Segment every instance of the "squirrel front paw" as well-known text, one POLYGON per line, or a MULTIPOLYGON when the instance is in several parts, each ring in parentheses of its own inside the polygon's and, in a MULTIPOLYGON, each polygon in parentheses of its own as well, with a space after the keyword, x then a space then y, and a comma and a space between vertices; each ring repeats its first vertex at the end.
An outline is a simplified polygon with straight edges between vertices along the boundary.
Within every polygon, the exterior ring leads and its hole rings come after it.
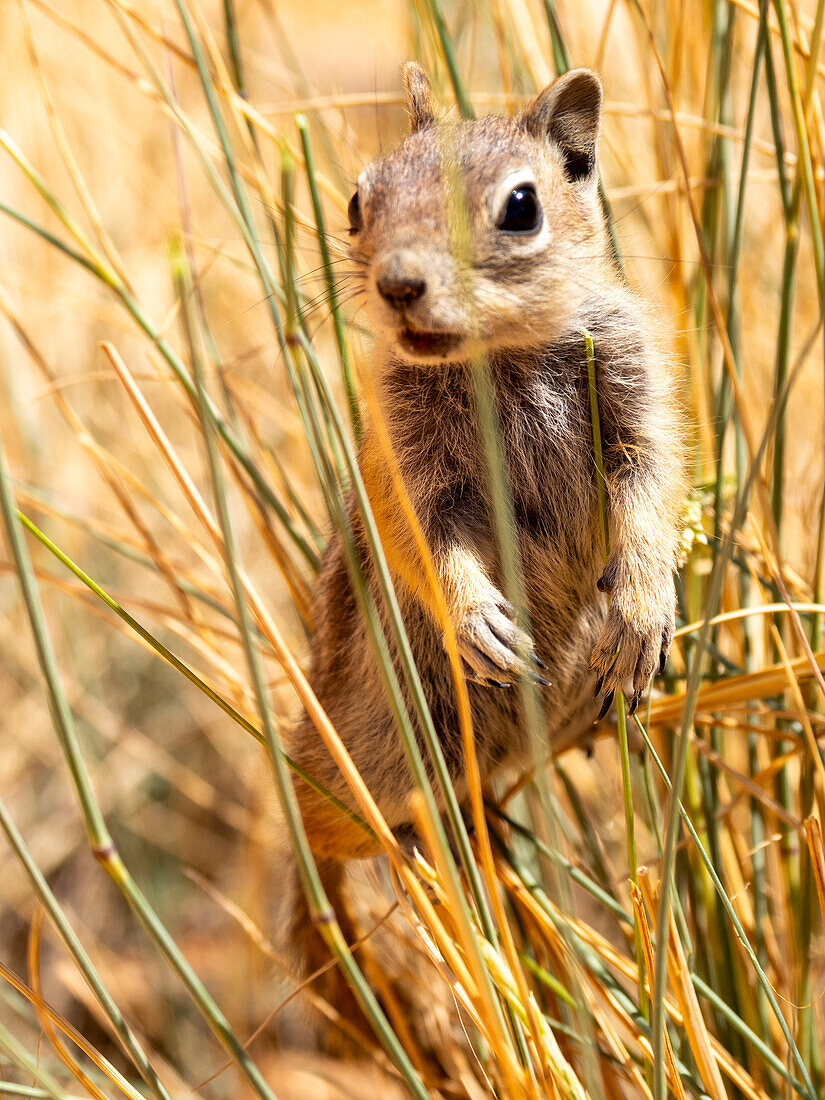
POLYGON ((598 720, 607 714, 616 694, 628 680, 632 680, 633 695, 627 712, 632 715, 647 690, 657 664, 660 675, 664 670, 675 627, 675 592, 672 573, 669 569, 656 570, 654 576, 615 578, 622 570, 611 563, 598 583, 599 589, 612 594, 604 627, 591 653, 590 666, 597 676, 595 695, 604 697, 598 720))
POLYGON ((501 687, 509 687, 513 679, 523 677, 545 686, 549 683, 536 671, 536 667, 546 668, 535 651, 531 638, 515 623, 515 610, 502 594, 493 589, 489 594, 475 601, 459 616, 455 627, 459 650, 467 677, 472 682, 501 687))

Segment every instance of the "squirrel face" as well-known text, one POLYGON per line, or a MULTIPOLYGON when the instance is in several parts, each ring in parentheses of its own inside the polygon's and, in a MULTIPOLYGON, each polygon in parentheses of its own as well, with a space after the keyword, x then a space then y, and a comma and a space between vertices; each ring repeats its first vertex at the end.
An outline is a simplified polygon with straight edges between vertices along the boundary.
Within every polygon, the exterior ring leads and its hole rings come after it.
POLYGON ((462 361, 483 349, 535 347, 565 327, 606 262, 605 235, 597 192, 596 152, 602 96, 599 78, 587 69, 570 72, 545 89, 522 114, 514 118, 488 117, 473 121, 437 120, 430 82, 416 63, 404 67, 412 132, 392 153, 365 168, 349 206, 351 257, 365 288, 368 316, 379 340, 393 356, 416 362, 462 361))

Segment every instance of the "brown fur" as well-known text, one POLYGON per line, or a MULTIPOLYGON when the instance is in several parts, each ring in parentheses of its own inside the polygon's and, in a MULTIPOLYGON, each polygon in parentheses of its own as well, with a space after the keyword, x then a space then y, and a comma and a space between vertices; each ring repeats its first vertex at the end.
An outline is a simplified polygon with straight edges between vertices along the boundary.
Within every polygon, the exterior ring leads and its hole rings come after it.
MULTIPOLYGON (((427 77, 415 66, 405 74, 413 131, 398 149, 368 167, 359 180, 351 256, 377 337, 373 362, 381 408, 408 492, 433 555, 467 668, 475 736, 482 773, 528 758, 520 694, 511 685, 518 676, 540 676, 549 743, 587 735, 601 706, 593 688, 613 693, 630 681, 635 697, 643 694, 672 637, 675 599, 672 575, 683 486, 679 422, 641 306, 611 265, 596 187, 595 154, 601 98, 599 80, 587 71, 569 74, 545 91, 521 117, 437 124, 427 77), (504 597, 483 450, 478 434, 470 358, 479 341, 488 356, 514 510, 532 632, 530 640, 516 626, 504 597), (601 549, 583 326, 594 336, 607 478, 611 555, 605 570, 601 549), (495 221, 521 176, 532 181, 543 211, 543 225, 534 235, 503 233, 495 221), (463 266, 454 247, 456 220, 445 165, 457 159, 469 232, 469 256, 463 266), (540 675, 531 655, 533 646, 542 663, 540 675)), ((339 539, 332 537, 318 581, 310 682, 393 829, 409 825, 412 782, 350 581, 339 539)), ((376 438, 367 427, 359 460, 393 574, 412 650, 451 774, 462 797, 464 767, 452 675, 411 535, 397 503, 376 438)), ((342 859, 373 854, 376 847, 305 784, 296 787, 311 844, 323 856, 342 859)), ((306 720, 287 746, 291 755, 346 803, 352 798, 314 727, 306 720)), ((380 612, 381 598, 355 504, 349 512, 368 585, 380 612)))

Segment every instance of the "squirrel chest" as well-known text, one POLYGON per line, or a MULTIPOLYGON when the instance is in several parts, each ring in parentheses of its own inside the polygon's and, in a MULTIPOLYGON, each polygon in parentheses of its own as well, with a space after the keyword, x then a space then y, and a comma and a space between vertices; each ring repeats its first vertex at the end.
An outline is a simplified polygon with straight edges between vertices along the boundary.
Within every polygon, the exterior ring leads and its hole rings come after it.
MULTIPOLYGON (((567 543, 578 555, 584 531, 592 532, 597 518, 592 436, 583 348, 580 362, 576 363, 565 344, 528 357, 491 356, 489 370, 518 539, 549 548, 555 557, 567 543)), ((391 433, 403 476, 418 501, 425 501, 429 520, 437 523, 439 515, 473 526, 484 525, 493 536, 493 519, 486 468, 487 458, 477 416, 473 368, 464 363, 424 368, 401 364, 385 379, 384 398, 391 433)))

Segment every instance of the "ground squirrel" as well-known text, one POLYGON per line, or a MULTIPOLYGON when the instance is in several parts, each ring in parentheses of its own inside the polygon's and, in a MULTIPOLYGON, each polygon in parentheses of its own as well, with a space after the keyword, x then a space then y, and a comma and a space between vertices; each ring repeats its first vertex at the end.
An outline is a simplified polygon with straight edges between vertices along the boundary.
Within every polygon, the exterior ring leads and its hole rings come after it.
MULTIPOLYGON (((400 470, 432 552, 465 663, 481 771, 526 759, 527 740, 515 678, 529 676, 541 683, 549 743, 585 736, 622 686, 631 684, 633 708, 667 655, 674 627, 674 570, 683 487, 679 420, 658 353, 645 330, 644 311, 612 262, 598 193, 596 157, 602 98, 600 79, 588 70, 571 71, 546 88, 520 115, 439 124, 430 83, 420 66, 410 63, 404 73, 412 131, 399 147, 363 170, 349 208, 352 263, 376 339, 370 367, 400 470), (470 337, 485 351, 495 396, 533 637, 521 632, 504 595, 473 393, 470 337), (600 531, 584 340, 585 327, 594 337, 612 552, 605 568, 600 531), (470 256, 462 269, 452 244, 447 158, 462 184, 470 256)), ((320 569, 310 676, 312 685, 391 827, 401 831, 410 823, 411 779, 348 575, 340 540, 333 536, 320 569)), ((463 759, 452 675, 408 525, 397 505, 382 452, 367 425, 358 459, 395 581, 402 614, 445 757, 461 795, 463 759)), ((337 860, 376 854, 376 843, 304 782, 295 784, 310 841, 317 854, 337 860)), ((314 727, 306 720, 289 740, 288 753, 346 804, 354 802, 314 727)), ((355 504, 349 512, 367 580, 380 607, 381 599, 355 504)))

